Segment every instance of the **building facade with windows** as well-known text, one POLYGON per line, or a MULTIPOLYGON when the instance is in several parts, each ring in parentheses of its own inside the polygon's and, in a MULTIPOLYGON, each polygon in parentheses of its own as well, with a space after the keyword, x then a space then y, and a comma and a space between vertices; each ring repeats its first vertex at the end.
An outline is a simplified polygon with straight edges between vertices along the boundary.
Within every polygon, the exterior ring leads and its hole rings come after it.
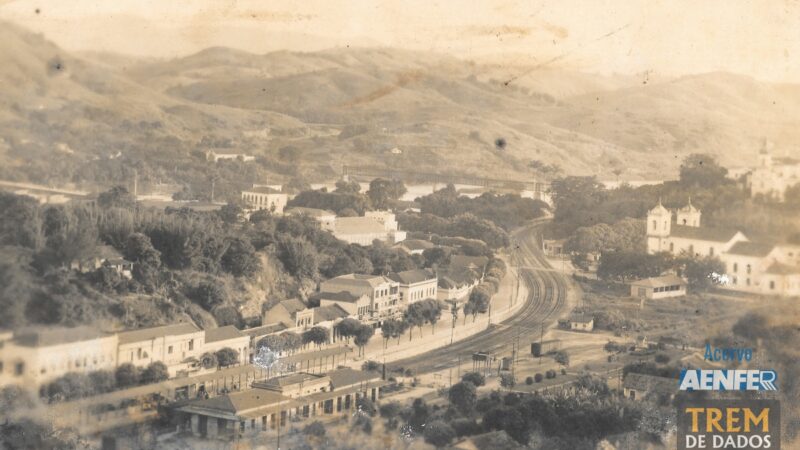
POLYGON ((266 210, 276 214, 282 214, 288 201, 288 195, 280 191, 270 187, 262 186, 255 186, 252 188, 241 192, 241 197, 246 209, 253 211, 266 210))
POLYGON ((205 332, 189 322, 123 332, 118 334, 119 344, 117 356, 118 364, 130 363, 143 368, 152 363, 158 361, 162 362, 169 368, 170 377, 197 368, 197 362, 204 351, 204 344, 205 332))
POLYGON ((0 385, 9 384, 19 384, 29 387, 37 386, 51 381, 68 373, 88 373, 99 370, 113 370, 116 366, 117 335, 106 333, 87 327, 65 328, 27 329, 15 334, 7 333, 0 334, 0 385))
POLYGON ((399 283, 387 277, 379 275, 353 274, 346 274, 320 283, 320 292, 332 293, 347 292, 354 296, 365 296, 369 298, 370 302, 368 318, 373 321, 380 321, 398 314, 401 309, 399 283))
POLYGON ((672 220, 672 213, 660 203, 647 213, 647 252, 652 253, 666 252, 673 255, 699 258, 706 257, 717 257, 725 264, 725 274, 712 274, 722 288, 757 294, 788 296, 800 295, 800 246, 780 244, 752 242, 740 231, 722 228, 702 227, 700 220, 701 212, 690 204, 677 211, 677 220, 672 220))
POLYGON ((406 306, 419 301, 427 299, 438 299, 438 279, 436 273, 428 269, 416 269, 406 271, 389 273, 388 277, 399 284, 399 297, 400 303, 406 306))

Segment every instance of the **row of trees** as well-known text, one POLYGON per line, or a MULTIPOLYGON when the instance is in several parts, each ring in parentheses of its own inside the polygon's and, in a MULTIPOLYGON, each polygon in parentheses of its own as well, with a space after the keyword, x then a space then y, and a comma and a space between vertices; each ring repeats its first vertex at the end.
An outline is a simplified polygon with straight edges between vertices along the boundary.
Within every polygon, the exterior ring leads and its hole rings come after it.
POLYGON ((674 256, 668 253, 649 254, 642 252, 618 251, 602 253, 597 273, 601 279, 625 282, 626 280, 659 276, 667 270, 674 270, 680 275, 685 276, 691 289, 700 291, 705 290, 720 282, 720 276, 725 273, 725 266, 719 258, 713 257, 674 256))
POLYGON ((326 188, 318 190, 308 190, 302 192, 288 202, 289 207, 303 207, 332 210, 340 216, 352 216, 363 215, 366 210, 377 210, 390 209, 408 191, 402 181, 377 178, 371 181, 367 191, 362 194, 360 183, 353 181, 347 182, 342 180, 338 181, 334 192, 328 192, 326 188))
POLYGON ((100 370, 88 373, 68 373, 40 387, 40 396, 48 402, 68 401, 88 396, 110 392, 117 389, 163 381, 169 378, 169 373, 165 364, 161 362, 153 362, 143 369, 128 363, 118 366, 114 371, 100 370))
MULTIPOLYGON (((167 367, 162 361, 155 361, 143 368, 130 363, 121 364, 114 371, 100 370, 87 373, 80 373, 76 372, 68 373, 40 387, 40 397, 49 402, 67 401, 94 395, 102 394, 116 390, 146 384, 157 383, 168 379, 170 375, 167 367)), ((207 369, 231 366, 240 362, 239 355, 236 350, 226 347, 214 352, 205 353, 200 359, 201 365, 207 369)))
POLYGON ((482 218, 472 213, 465 213, 450 217, 445 217, 428 213, 403 213, 398 215, 397 220, 401 228, 413 232, 429 233, 438 235, 480 240, 493 249, 504 247, 509 244, 508 233, 489 219, 482 218))
POLYGON ((411 407, 394 412, 392 408, 381 406, 381 414, 393 412, 406 422, 406 429, 422 434, 426 441, 438 448, 446 447, 457 437, 473 435, 495 430, 503 430, 519 444, 526 445, 535 433, 543 448, 562 449, 593 449, 600 440, 609 435, 628 432, 643 432, 656 441, 666 433, 668 425, 657 420, 647 420, 654 417, 666 422, 669 411, 631 402, 615 397, 604 381, 584 374, 573 386, 569 393, 523 395, 515 393, 503 395, 496 391, 479 399, 476 388, 484 382, 479 374, 465 374, 460 382, 453 385, 448 391, 449 409, 438 411, 428 406, 422 399, 415 400, 411 407))
POLYGON ((519 226, 526 222, 543 216, 547 206, 544 202, 528 198, 523 198, 519 195, 513 194, 506 194, 500 195, 492 192, 486 193, 474 198, 459 195, 454 185, 448 184, 445 188, 419 198, 420 207, 422 214, 431 214, 446 218, 453 218, 467 213, 489 221, 506 230, 510 230, 519 226))

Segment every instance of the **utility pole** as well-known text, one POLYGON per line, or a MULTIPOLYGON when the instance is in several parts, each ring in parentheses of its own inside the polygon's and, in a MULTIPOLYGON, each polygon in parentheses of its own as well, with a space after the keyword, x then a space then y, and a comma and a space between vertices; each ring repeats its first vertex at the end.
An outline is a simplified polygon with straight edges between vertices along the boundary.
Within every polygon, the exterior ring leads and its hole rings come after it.
POLYGON ((277 450, 280 450, 280 439, 282 412, 280 410, 276 416, 277 418, 277 447, 276 445, 277 450))
POLYGON ((543 344, 543 342, 544 322, 542 322, 541 325, 540 334, 540 338, 539 365, 541 365, 542 361, 542 355, 544 351, 543 344))
POLYGON ((133 191, 134 197, 135 199, 138 195, 138 169, 134 167, 134 182, 133 191))

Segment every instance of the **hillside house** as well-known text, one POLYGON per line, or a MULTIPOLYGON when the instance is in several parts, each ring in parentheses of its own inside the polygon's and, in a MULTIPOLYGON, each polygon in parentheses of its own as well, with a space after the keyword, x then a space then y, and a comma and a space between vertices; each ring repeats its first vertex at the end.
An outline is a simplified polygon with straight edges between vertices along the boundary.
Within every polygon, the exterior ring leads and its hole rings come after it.
POLYGON ((313 313, 304 302, 295 298, 281 301, 263 313, 262 323, 273 324, 280 323, 290 330, 310 328, 313 324, 313 313))
POLYGON ((69 269, 84 273, 92 272, 103 267, 108 267, 112 269, 121 276, 130 279, 132 278, 133 262, 125 260, 119 252, 114 247, 107 245, 97 245, 91 255, 84 258, 74 260, 70 262, 69 269))
POLYGON ((242 152, 230 149, 210 149, 206 151, 206 159, 207 161, 216 163, 225 160, 239 160, 245 162, 255 161, 255 157, 242 152))

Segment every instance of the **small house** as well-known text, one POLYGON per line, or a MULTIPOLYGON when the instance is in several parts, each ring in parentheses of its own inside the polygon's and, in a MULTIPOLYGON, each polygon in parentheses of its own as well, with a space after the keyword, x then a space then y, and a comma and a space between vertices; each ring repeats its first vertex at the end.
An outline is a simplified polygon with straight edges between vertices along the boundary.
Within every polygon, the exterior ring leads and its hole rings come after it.
POLYGON ((624 397, 633 400, 641 400, 649 398, 660 399, 667 401, 671 401, 678 389, 678 380, 670 378, 649 375, 636 373, 628 373, 623 380, 623 391, 624 397))
POLYGON ((594 319, 592 315, 583 313, 573 313, 568 319, 559 321, 559 324, 564 328, 574 331, 584 331, 589 332, 593 331, 594 323, 594 319))
POLYGON ((665 276, 649 278, 633 281, 629 283, 631 290, 631 296, 637 298, 655 299, 677 297, 686 295, 687 282, 675 275, 670 274, 665 276))

